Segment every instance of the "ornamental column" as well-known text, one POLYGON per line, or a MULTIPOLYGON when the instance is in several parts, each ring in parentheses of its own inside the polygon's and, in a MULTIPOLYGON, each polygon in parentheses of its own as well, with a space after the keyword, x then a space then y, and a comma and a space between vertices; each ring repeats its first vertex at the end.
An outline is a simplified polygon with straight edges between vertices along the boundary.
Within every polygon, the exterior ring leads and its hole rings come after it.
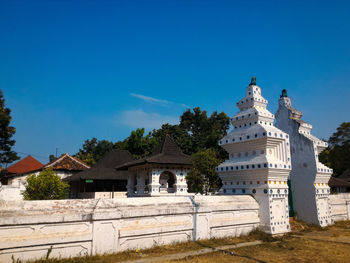
POLYGON ((225 195, 251 195, 256 199, 260 206, 260 225, 263 230, 272 234, 282 234, 290 231, 288 203, 288 187, 287 182, 291 167, 289 148, 289 135, 274 126, 274 115, 269 112, 266 108, 268 101, 262 96, 260 87, 256 85, 256 80, 254 76, 246 89, 246 96, 236 104, 240 111, 230 119, 234 129, 218 142, 229 154, 229 159, 224 162, 217 167, 217 171, 224 184, 220 192, 225 195))
POLYGON ((134 196, 135 194, 134 195, 135 181, 135 176, 134 174, 130 174, 128 177, 127 190, 127 196, 134 196))
POLYGON ((149 186, 149 192, 151 196, 154 196, 159 195, 159 190, 160 186, 159 181, 159 175, 160 177, 159 169, 152 168, 152 169, 149 176, 149 183, 150 181, 148 188, 149 186))
POLYGON ((145 178, 143 173, 142 172, 138 172, 137 175, 137 183, 136 187, 137 191, 137 195, 144 195, 145 185, 145 178))

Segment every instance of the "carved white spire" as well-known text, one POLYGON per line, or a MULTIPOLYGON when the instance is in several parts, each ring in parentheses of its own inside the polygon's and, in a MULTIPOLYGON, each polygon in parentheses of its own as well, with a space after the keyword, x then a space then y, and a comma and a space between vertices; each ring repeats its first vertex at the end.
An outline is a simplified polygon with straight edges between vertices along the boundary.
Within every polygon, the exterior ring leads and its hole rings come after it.
POLYGON ((253 195, 260 205, 260 211, 261 223, 264 229, 273 234, 289 232, 288 197, 288 190, 287 181, 291 167, 288 135, 275 127, 274 126, 274 115, 266 109, 268 102, 262 95, 260 87, 256 85, 256 80, 253 76, 251 83, 246 89, 246 96, 236 104, 240 111, 230 119, 234 129, 218 142, 229 154, 229 159, 224 162, 216 168, 223 183, 221 194, 249 194, 253 195))
POLYGON ((294 208, 300 218, 306 222, 325 226, 333 223, 331 208, 329 201, 330 189, 328 183, 333 170, 319 162, 318 155, 329 145, 311 134, 312 125, 306 122, 301 120, 302 112, 292 107, 291 100, 287 95, 287 91, 283 90, 279 100, 279 107, 276 116, 276 126, 282 130, 290 134, 291 152, 291 156, 293 167, 290 176, 292 188, 294 208))

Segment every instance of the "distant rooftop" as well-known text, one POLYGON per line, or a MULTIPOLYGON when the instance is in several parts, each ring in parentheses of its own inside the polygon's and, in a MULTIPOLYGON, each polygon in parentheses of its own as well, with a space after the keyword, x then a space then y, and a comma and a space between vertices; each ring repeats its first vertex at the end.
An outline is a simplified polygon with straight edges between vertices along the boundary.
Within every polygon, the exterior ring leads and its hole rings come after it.
POLYGON ((64 180, 69 181, 76 181, 89 179, 100 180, 110 180, 127 179, 127 174, 123 171, 116 171, 115 167, 134 160, 133 156, 127 151, 123 150, 116 149, 111 151, 104 155, 102 159, 100 160, 91 168, 75 174, 64 179, 64 180))
POLYGON ((64 153, 66 154, 63 154, 57 159, 45 165, 43 168, 49 168, 51 167, 55 170, 63 170, 76 171, 80 171, 85 170, 91 168, 88 165, 79 159, 75 157, 71 156, 68 153, 64 153))
POLYGON ((6 169, 6 173, 9 174, 15 175, 18 174, 23 174, 35 171, 40 170, 44 165, 37 160, 31 156, 29 155, 16 163, 10 166, 6 169))
POLYGON ((166 135, 163 141, 151 156, 130 162, 124 164, 116 167, 116 169, 121 170, 126 169, 129 167, 136 166, 148 163, 157 164, 173 164, 186 165, 190 165, 190 156, 183 153, 170 136, 171 135, 167 134, 166 135))

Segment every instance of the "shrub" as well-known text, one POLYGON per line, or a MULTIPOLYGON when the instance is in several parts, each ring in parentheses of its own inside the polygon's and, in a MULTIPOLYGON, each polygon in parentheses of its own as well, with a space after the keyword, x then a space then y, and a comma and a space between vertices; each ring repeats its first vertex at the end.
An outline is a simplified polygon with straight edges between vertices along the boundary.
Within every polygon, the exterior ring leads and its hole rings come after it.
POLYGON ((47 169, 40 172, 37 176, 33 174, 33 175, 28 176, 27 181, 26 189, 23 195, 25 200, 47 200, 64 199, 68 197, 69 185, 61 180, 59 176, 51 169, 47 169))

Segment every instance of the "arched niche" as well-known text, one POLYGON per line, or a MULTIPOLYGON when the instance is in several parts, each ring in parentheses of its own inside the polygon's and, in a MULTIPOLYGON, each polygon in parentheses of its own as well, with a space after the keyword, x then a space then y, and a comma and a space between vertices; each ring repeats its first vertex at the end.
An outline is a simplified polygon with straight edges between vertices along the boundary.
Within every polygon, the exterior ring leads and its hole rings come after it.
POLYGON ((159 178, 160 190, 164 190, 163 191, 171 189, 172 191, 176 182, 176 175, 169 171, 165 171, 161 173, 159 178))

